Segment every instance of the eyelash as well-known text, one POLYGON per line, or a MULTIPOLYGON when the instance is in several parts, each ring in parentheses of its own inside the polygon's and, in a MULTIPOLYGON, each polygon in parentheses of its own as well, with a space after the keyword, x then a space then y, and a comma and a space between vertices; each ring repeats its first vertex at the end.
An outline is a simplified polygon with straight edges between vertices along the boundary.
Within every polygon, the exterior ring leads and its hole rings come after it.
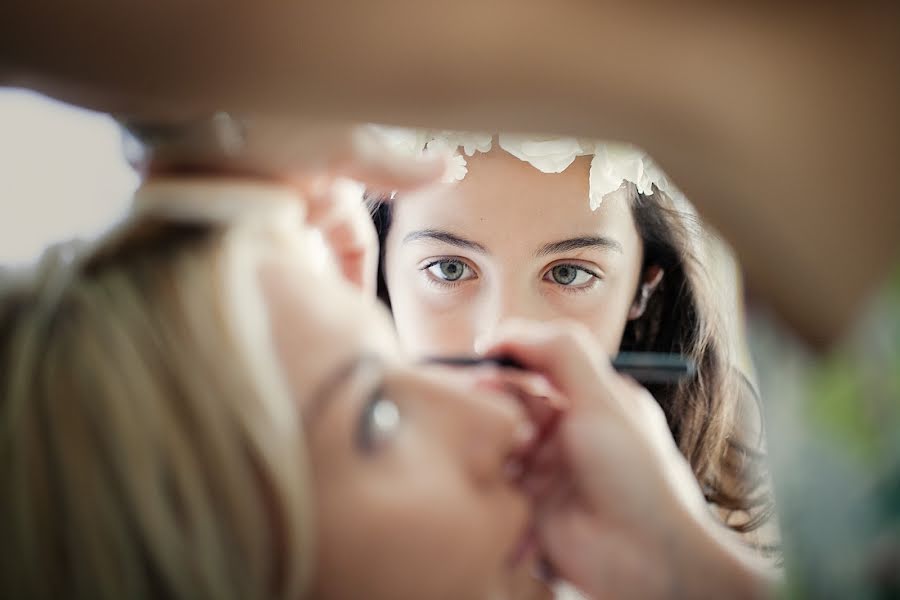
POLYGON ((547 281, 564 293, 571 294, 579 294, 586 293, 592 290, 598 282, 602 281, 603 277, 598 273, 579 264, 567 262, 561 262, 550 265, 545 271, 542 277, 542 281, 547 281), (548 279, 555 268, 563 266, 569 267, 581 272, 586 273, 593 278, 590 283, 577 287, 569 285, 565 285, 552 280, 548 279))
POLYGON ((419 269, 426 275, 426 282, 431 285, 444 289, 453 289, 458 287, 464 283, 473 279, 477 278, 477 274, 471 278, 452 281, 441 279, 430 273, 429 269, 434 266, 446 262, 459 262, 475 274, 475 269, 466 261, 458 257, 446 256, 433 259, 419 269))
MULTIPOLYGON (((541 279, 550 283, 565 294, 580 294, 588 292, 593 289, 595 284, 603 279, 600 274, 579 264, 566 262, 560 262, 549 266, 544 272, 541 279), (593 280, 590 284, 579 286, 564 285, 547 278, 551 274, 553 269, 562 266, 566 266, 591 276, 593 280)), ((425 272, 427 284, 444 289, 454 289, 478 276, 451 281, 439 278, 430 273, 430 268, 445 262, 459 262, 474 273, 475 269, 466 261, 458 257, 445 256, 433 259, 421 267, 420 271, 425 272)))

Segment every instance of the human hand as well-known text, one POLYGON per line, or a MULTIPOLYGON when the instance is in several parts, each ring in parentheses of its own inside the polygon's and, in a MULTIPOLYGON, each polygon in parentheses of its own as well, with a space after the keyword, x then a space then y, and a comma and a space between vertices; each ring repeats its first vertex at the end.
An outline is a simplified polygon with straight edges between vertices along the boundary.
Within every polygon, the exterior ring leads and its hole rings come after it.
POLYGON ((133 164, 146 177, 181 174, 262 179, 289 185, 307 202, 307 223, 321 232, 323 240, 348 280, 374 296, 378 255, 378 242, 372 221, 362 203, 362 187, 350 182, 355 180, 372 189, 388 191, 405 191, 436 181, 444 172, 447 163, 439 156, 410 157, 393 151, 378 131, 371 127, 292 118, 260 117, 241 120, 222 114, 209 119, 193 122, 160 124, 124 120, 125 127, 138 140, 130 155, 133 164))
POLYGON ((509 323, 486 348, 489 355, 509 355, 529 369, 545 375, 569 402, 554 432, 536 454, 524 484, 535 493, 537 532, 541 549, 559 576, 596 598, 615 597, 662 598, 684 593, 687 597, 755 595, 765 588, 764 577, 753 572, 720 532, 688 464, 675 445, 661 409, 645 389, 614 372, 608 359, 587 331, 575 325, 559 324, 509 323))

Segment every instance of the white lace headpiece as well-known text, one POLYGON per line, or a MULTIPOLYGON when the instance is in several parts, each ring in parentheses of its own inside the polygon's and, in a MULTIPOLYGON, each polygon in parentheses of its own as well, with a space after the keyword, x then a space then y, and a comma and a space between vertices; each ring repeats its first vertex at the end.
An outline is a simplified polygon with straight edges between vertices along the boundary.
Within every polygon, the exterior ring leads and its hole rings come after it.
POLYGON ((446 178, 450 182, 463 180, 467 173, 466 157, 471 157, 477 152, 491 151, 495 139, 503 150, 545 173, 561 173, 580 156, 592 156, 589 180, 589 200, 591 208, 595 210, 600 206, 605 196, 619 189, 625 180, 635 184, 639 193, 652 195, 654 185, 678 202, 684 199, 665 174, 645 152, 632 145, 577 138, 512 134, 471 133, 441 130, 419 130, 384 127, 379 127, 394 148, 401 151, 417 154, 432 152, 451 153, 453 162, 446 178))

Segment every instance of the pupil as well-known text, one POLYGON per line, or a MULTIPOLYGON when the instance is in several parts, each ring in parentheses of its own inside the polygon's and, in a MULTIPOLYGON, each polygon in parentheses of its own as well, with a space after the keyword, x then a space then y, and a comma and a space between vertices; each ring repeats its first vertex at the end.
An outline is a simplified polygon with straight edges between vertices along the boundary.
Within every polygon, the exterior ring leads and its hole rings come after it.
POLYGON ((553 268, 553 273, 554 279, 561 284, 569 284, 574 281, 576 274, 576 270, 569 266, 561 265, 553 268))
POLYGON ((456 280, 461 277, 463 270, 461 264, 456 261, 449 261, 441 264, 441 270, 446 279, 451 280, 456 280))

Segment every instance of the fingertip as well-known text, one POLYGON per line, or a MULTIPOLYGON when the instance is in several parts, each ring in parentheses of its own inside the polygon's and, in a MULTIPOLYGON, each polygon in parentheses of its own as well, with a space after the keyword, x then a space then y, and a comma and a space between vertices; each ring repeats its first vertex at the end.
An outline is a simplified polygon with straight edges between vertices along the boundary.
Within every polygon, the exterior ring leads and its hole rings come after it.
POLYGON ((370 187, 385 190, 407 191, 438 182, 446 173, 450 165, 448 157, 438 154, 416 154, 401 152, 384 141, 380 136, 362 135, 356 138, 354 160, 348 166, 346 174, 364 183, 370 187))
POLYGON ((513 345, 526 345, 541 328, 541 323, 519 319, 509 319, 502 322, 495 328, 476 337, 472 347, 477 354, 496 356, 503 348, 513 345))
POLYGON ((390 178, 390 189, 398 191, 406 191, 442 181, 449 167, 449 161, 443 156, 424 155, 411 157, 393 155, 390 159, 390 163, 387 167, 387 174, 390 178))

